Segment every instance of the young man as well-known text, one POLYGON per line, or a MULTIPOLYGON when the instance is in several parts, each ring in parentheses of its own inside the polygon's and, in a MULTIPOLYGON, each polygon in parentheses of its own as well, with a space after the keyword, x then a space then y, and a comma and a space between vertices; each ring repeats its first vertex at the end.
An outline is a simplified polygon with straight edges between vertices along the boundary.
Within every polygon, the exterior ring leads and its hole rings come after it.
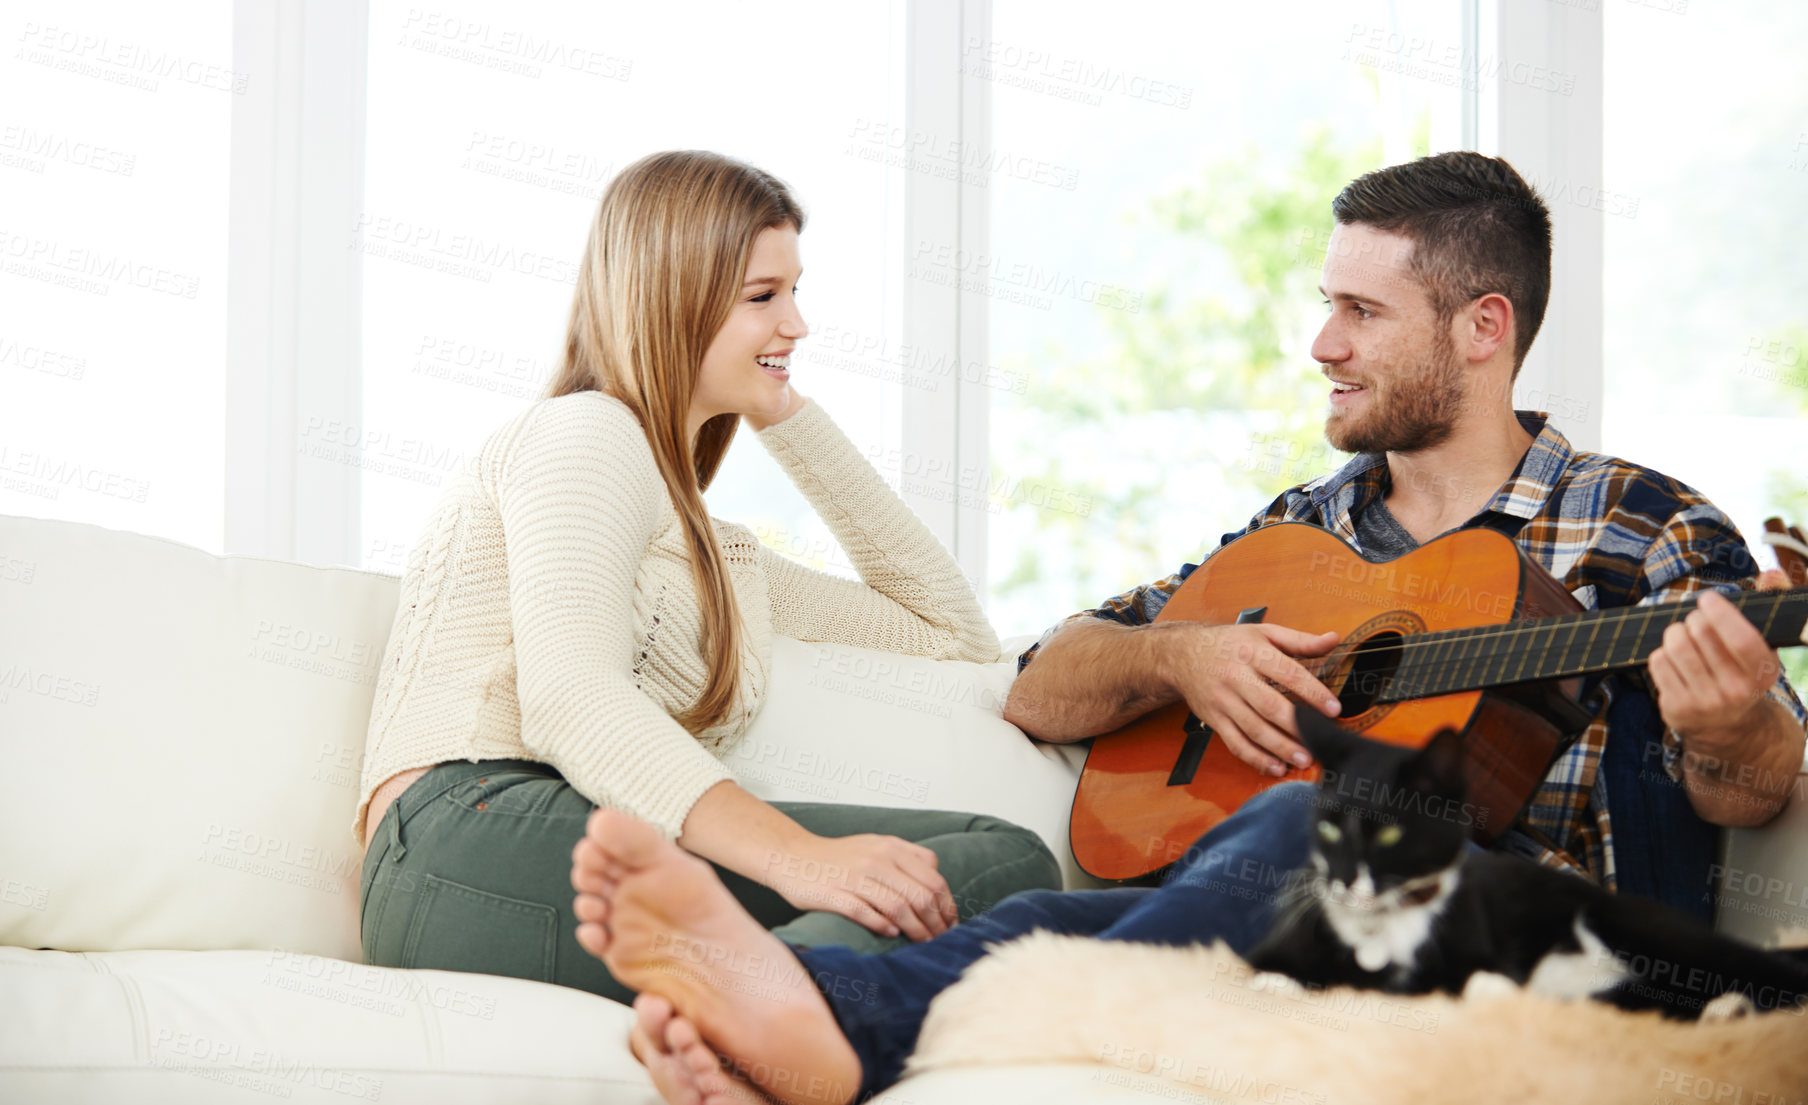
MULTIPOLYGON (((1756 569, 1732 523, 1696 492, 1660 474, 1613 458, 1575 452, 1541 415, 1511 409, 1511 384, 1540 324, 1549 292, 1550 226, 1545 205, 1505 161, 1453 152, 1364 175, 1338 195, 1321 287, 1331 312, 1311 351, 1332 384, 1327 439, 1358 456, 1336 473, 1284 493, 1243 532, 1286 520, 1326 527, 1377 560, 1402 554, 1451 529, 1484 526, 1505 532, 1587 606, 1605 609, 1751 583, 1756 569)), ((744 915, 704 866, 627 816, 600 810, 573 855, 580 942, 641 994, 633 1046, 670 1102, 737 1101, 753 1091, 716 1058, 725 1054, 748 1080, 784 1102, 851 1101, 897 1079, 931 1000, 988 948, 1035 929, 1177 945, 1222 939, 1241 954, 1265 933, 1271 903, 1221 890, 1231 870, 1291 871, 1306 859, 1303 782, 1272 787, 1196 842, 1157 889, 1025 893, 932 940, 873 957, 840 948, 788 949, 744 915)), ((1657 705, 1633 683, 1616 683, 1603 714, 1561 752, 1523 814, 1495 845, 1708 915, 1715 825, 1759 825, 1783 807, 1803 758, 1804 716, 1770 648, 1728 601, 1704 592, 1697 610, 1670 629, 1648 665, 1657 705)), ((1308 764, 1287 695, 1334 715, 1339 703, 1298 661, 1326 653, 1337 641, 1278 626, 1152 622, 1193 565, 1065 620, 1024 656, 1004 716, 1042 740, 1072 741, 1107 732, 1152 709, 1181 699, 1244 763, 1277 776, 1308 764)))

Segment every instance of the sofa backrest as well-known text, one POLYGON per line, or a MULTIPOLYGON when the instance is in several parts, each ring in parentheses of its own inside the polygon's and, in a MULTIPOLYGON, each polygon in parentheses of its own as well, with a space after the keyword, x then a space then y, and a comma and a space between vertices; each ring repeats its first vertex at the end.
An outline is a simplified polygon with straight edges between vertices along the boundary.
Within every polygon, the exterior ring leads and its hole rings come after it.
POLYGON ((357 902, 360 851, 349 830, 375 676, 400 592, 394 575, 237 556, 219 557, 172 541, 70 522, 0 516, 0 634, 0 755, 12 774, 11 799, 0 808, 0 943, 71 950, 280 948, 358 959, 357 902))
MULTIPOLYGON (((400 592, 396 576, 208 552, 165 540, 78 523, 0 516, 0 760, 9 772, 8 800, 0 805, 0 944, 73 950, 273 948, 358 960, 359 846, 350 833, 374 683, 400 592)), ((1078 750, 1036 745, 999 717, 1012 666, 960 664, 779 639, 765 708, 727 761, 748 788, 764 798, 966 810, 1003 816, 1040 832, 1075 875, 1065 842, 1078 750)))
MULTIPOLYGON (((393 575, 240 556, 219 557, 167 540, 76 523, 0 516, 0 759, 10 783, 0 807, 0 944, 73 950, 273 948, 358 960, 359 847, 349 834, 374 683, 400 591, 393 575)), ((1069 886, 1095 885, 1077 871, 1066 843, 1069 809, 1082 748, 1032 743, 999 716, 1014 665, 938 661, 779 638, 763 712, 726 760, 746 788, 763 798, 961 810, 1004 817, 1038 832, 1061 860, 1069 886)), ((1760 943, 1799 942, 1808 928, 1808 803, 1803 794, 1765 829, 1727 832, 1716 884, 1719 927, 1760 943)))
POLYGON ((1015 674, 1015 661, 984 664, 926 659, 846 646, 777 637, 774 646, 767 698, 748 731, 724 758, 745 789, 764 799, 971 812, 999 817, 1038 833, 1059 861, 1067 888, 1089 888, 1104 885, 1081 872, 1068 845, 1069 815, 1086 748, 1033 742, 1000 715, 1015 674))

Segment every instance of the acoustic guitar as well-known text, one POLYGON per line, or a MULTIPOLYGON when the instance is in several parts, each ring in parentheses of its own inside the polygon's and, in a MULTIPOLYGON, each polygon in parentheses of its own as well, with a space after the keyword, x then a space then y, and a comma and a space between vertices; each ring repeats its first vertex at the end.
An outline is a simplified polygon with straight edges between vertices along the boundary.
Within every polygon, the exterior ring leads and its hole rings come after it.
MULTIPOLYGON (((1641 666, 1660 645, 1664 630, 1695 608, 1692 600, 1589 612, 1506 535, 1479 527, 1448 534, 1392 561, 1370 561, 1329 531, 1303 523, 1282 523, 1255 530, 1218 551, 1188 577, 1154 620, 1223 623, 1265 621, 1312 633, 1337 632, 1341 641, 1329 655, 1302 662, 1342 702, 1337 724, 1374 739, 1416 748, 1445 726, 1464 734, 1470 799, 1460 814, 1476 840, 1486 844, 1507 828, 1536 789, 1565 738, 1584 729, 1600 707, 1577 697, 1584 676, 1641 666)), ((1239 761, 1180 701, 1094 740, 1074 799, 1069 837, 1080 868, 1102 879, 1124 880, 1160 870, 1252 796, 1283 781, 1319 779, 1319 766, 1268 777, 1239 761)), ((1731 598, 1773 647, 1808 642, 1808 587, 1787 591, 1745 592, 1731 598)))

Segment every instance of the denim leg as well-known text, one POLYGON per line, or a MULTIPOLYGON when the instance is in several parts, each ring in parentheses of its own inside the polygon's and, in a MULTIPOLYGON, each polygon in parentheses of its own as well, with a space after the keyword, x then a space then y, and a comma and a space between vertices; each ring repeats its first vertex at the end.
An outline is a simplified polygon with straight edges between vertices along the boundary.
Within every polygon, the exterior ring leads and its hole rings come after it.
POLYGON ((1036 930, 1158 944, 1191 944, 1223 939, 1239 954, 1246 953, 1268 931, 1274 900, 1307 861, 1312 784, 1292 782, 1264 790, 1188 849, 1159 887, 1067 892, 1033 891, 1011 896, 986 915, 962 924, 935 939, 882 954, 861 954, 841 947, 822 947, 796 953, 819 986, 862 1065, 861 1098, 894 1083, 915 1044, 930 1002, 988 949, 1036 930))
POLYGON ((1201 837, 1176 863, 1160 887, 1098 935, 1106 939, 1173 945, 1202 944, 1221 938, 1239 955, 1246 954, 1269 931, 1278 897, 1294 884, 1309 855, 1310 812, 1315 786, 1299 781, 1269 788, 1247 801, 1237 812, 1201 837))
POLYGON ((363 866, 361 933, 364 962, 380 966, 453 970, 523 978, 581 989, 626 1004, 635 994, 613 977, 602 962, 578 945, 570 875, 572 850, 594 805, 548 766, 525 761, 494 760, 475 763, 453 761, 436 767, 409 787, 384 815, 363 866))
POLYGON ((1091 891, 1027 891, 1013 895, 985 914, 964 922, 933 939, 881 954, 869 954, 838 946, 817 947, 796 952, 828 1002, 863 1067, 859 1101, 896 1081, 915 1043, 931 1000, 958 979, 967 966, 987 953, 988 946, 1004 943, 1038 929, 1066 934, 1093 935, 1110 927, 1127 909, 1157 892, 1146 887, 1091 891))

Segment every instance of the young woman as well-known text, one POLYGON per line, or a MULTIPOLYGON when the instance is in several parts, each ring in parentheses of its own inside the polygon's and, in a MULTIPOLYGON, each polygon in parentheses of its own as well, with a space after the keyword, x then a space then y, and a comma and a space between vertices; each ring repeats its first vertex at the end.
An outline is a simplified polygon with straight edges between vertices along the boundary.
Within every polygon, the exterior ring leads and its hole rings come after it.
POLYGON ((803 213, 782 183, 757 169, 709 152, 656 153, 621 171, 601 199, 579 272, 562 367, 541 399, 486 440, 470 473, 444 497, 409 559, 372 709, 355 831, 366 847, 361 886, 362 944, 367 963, 496 973, 573 986, 625 1001, 632 995, 574 941, 572 854, 598 804, 631 813, 714 865, 748 911, 790 943, 880 950, 932 936, 1017 890, 1059 887, 1056 860, 1034 834, 996 819, 953 813, 761 802, 738 786, 720 759, 762 705, 773 634, 981 663, 997 659, 999 644, 953 559, 820 409, 789 386, 789 356, 807 331, 795 300, 803 213), (746 529, 709 518, 702 498, 743 417, 835 534, 862 576, 858 583, 809 570, 766 549, 746 529))

